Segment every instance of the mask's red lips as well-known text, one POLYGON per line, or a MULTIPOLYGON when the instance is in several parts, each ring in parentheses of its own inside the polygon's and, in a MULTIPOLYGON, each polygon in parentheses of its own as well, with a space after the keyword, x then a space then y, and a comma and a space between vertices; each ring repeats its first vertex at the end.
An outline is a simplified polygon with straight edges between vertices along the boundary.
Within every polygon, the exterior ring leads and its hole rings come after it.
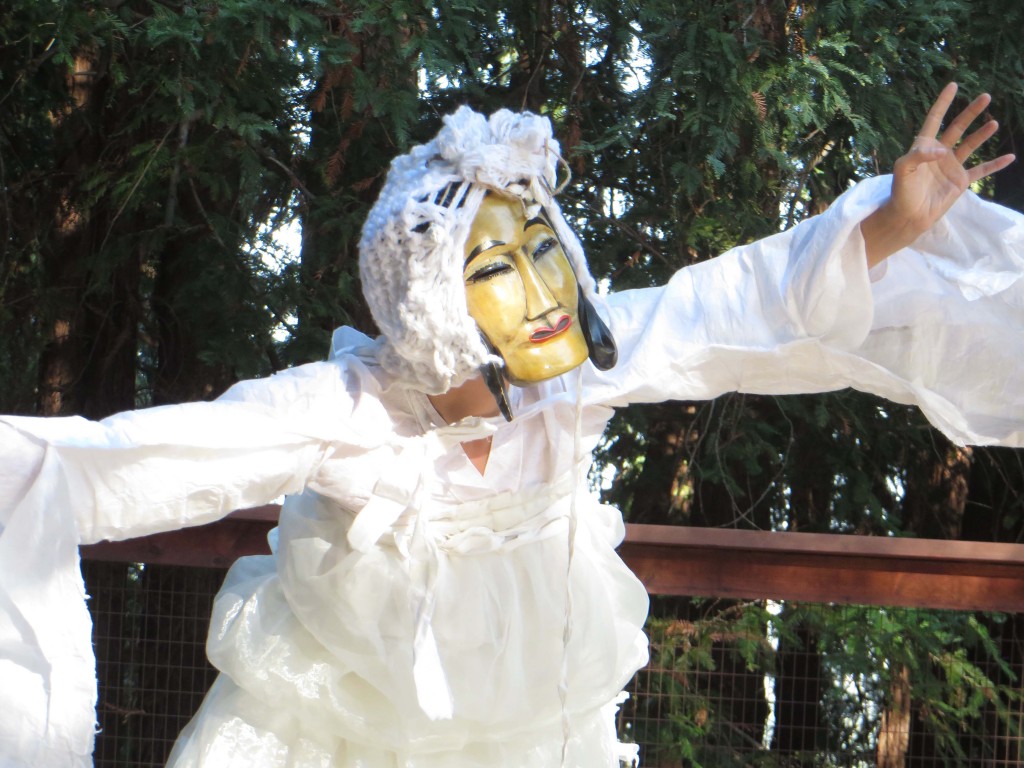
POLYGON ((562 315, 558 320, 554 327, 545 327, 536 329, 530 336, 530 341, 534 343, 540 343, 548 340, 566 331, 572 325, 572 319, 567 315, 562 315))

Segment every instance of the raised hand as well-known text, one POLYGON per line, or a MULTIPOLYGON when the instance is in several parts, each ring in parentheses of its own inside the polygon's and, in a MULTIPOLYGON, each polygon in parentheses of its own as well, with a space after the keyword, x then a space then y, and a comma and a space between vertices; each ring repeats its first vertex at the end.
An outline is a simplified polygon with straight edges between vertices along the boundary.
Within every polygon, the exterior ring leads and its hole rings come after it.
POLYGON ((998 130, 998 124, 992 119, 965 137, 965 133, 977 117, 983 113, 992 99, 987 93, 977 97, 942 130, 942 122, 957 92, 956 83, 950 83, 942 90, 926 116, 921 129, 907 153, 897 160, 894 166, 892 190, 889 201, 861 224, 869 266, 874 266, 899 249, 909 245, 944 215, 970 184, 1004 168, 1015 159, 1013 155, 1006 155, 969 167, 965 165, 972 154, 998 130))

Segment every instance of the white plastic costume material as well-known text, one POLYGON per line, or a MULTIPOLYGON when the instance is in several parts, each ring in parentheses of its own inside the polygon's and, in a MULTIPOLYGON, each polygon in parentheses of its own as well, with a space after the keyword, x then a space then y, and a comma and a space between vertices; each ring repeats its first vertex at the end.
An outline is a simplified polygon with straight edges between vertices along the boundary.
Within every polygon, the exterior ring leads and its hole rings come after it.
MULTIPOLYGON (((88 766, 94 712, 93 669, 75 543, 195 525, 287 493, 274 557, 246 558, 234 566, 217 601, 208 652, 223 673, 173 753, 174 766, 558 766, 563 745, 558 685, 564 611, 566 506, 581 472, 572 462, 576 373, 511 393, 517 418, 445 427, 423 394, 401 384, 380 363, 382 344, 342 330, 329 360, 235 386, 221 400, 122 414, 95 424, 78 419, 0 418, 0 712, 0 765, 88 766), (420 707, 412 670, 418 616, 429 583, 434 601, 430 625, 454 711, 450 719, 431 720, 420 707), (487 469, 479 474, 457 444, 482 430, 494 434, 487 469)), ((612 294, 602 306, 619 346, 619 365, 604 373, 582 367, 583 448, 594 446, 614 406, 639 401, 707 399, 728 391, 767 393, 818 392, 850 386, 921 407, 931 421, 957 442, 1024 446, 1024 217, 966 195, 914 248, 896 253, 870 282, 858 223, 886 198, 891 181, 882 178, 856 186, 822 215, 789 231, 680 272, 664 287, 612 294)), ((623 531, 618 513, 579 491, 576 548, 571 571, 574 632, 570 643, 567 709, 572 727, 568 766, 614 766, 618 760, 612 720, 617 694, 645 659, 645 591, 613 553, 623 531)))

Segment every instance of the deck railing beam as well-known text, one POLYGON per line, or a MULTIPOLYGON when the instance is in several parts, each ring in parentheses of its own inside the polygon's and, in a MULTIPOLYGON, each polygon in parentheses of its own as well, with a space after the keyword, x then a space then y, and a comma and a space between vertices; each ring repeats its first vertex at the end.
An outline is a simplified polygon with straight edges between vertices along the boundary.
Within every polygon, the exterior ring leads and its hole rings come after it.
MULTIPOLYGON (((619 553, 652 594, 750 599, 767 599, 966 610, 1024 611, 1024 545, 844 535, 770 532, 629 524, 619 553)), ((82 547, 82 557, 98 560, 226 568, 240 556, 269 553, 266 535, 276 524, 277 506, 239 511, 213 524, 118 542, 106 542, 82 547)))

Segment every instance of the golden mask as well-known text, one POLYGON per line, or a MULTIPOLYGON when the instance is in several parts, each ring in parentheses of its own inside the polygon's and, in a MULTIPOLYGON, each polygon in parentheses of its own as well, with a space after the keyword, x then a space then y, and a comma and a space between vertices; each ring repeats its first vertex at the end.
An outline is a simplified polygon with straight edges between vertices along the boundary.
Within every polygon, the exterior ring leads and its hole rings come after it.
POLYGON ((575 368, 588 358, 588 349, 578 317, 578 289, 573 269, 555 233, 545 218, 526 218, 522 203, 518 199, 491 193, 485 198, 473 222, 465 246, 464 276, 468 311, 486 338, 504 360, 506 376, 515 384, 528 384, 552 378, 575 368))

